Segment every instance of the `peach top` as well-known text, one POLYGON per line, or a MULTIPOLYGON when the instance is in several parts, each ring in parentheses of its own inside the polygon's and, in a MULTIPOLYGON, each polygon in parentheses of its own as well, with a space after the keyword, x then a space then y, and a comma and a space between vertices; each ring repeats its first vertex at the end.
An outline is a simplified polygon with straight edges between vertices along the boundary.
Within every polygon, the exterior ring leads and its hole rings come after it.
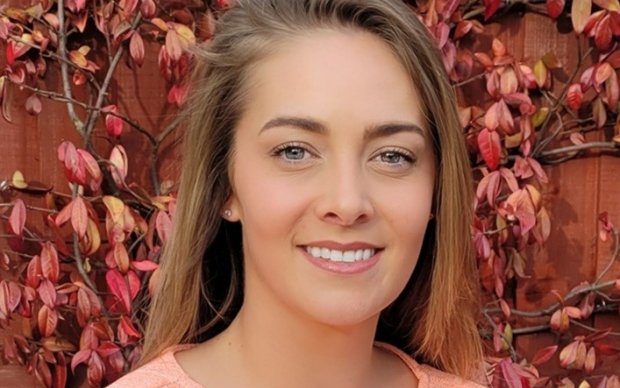
MULTIPOLYGON (((108 388, 132 388, 143 387, 154 388, 165 387, 204 388, 203 386, 190 378, 177 362, 174 353, 195 346, 192 344, 182 344, 171 347, 160 356, 128 374, 111 384, 108 388)), ((440 388, 444 387, 475 388, 481 388, 481 385, 441 371, 424 364, 420 364, 404 352, 389 344, 377 342, 375 346, 392 353, 399 357, 409 368, 419 381, 418 388, 440 388)))

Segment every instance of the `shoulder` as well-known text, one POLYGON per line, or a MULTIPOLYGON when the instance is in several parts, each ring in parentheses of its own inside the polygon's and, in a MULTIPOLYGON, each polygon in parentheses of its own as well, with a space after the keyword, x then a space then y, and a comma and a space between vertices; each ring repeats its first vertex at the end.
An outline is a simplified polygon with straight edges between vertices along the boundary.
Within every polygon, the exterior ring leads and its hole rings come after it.
POLYGON ((420 369, 428 378, 428 387, 451 387, 474 388, 483 388, 484 386, 478 383, 468 380, 462 378, 439 370, 427 365, 419 364, 420 369))
POLYGON ((185 387, 198 388, 202 386, 191 380, 176 361, 174 354, 178 351, 192 347, 194 345, 188 344, 183 345, 177 345, 169 348, 158 357, 125 375, 107 387, 112 388, 134 388, 138 387, 159 388, 185 387))
POLYGON ((417 363, 412 357, 401 350, 389 344, 379 342, 374 345, 398 356, 409 368, 417 378, 419 382, 418 388, 441 388, 445 387, 474 388, 484 388, 484 385, 471 381, 462 378, 439 370, 428 365, 417 363))

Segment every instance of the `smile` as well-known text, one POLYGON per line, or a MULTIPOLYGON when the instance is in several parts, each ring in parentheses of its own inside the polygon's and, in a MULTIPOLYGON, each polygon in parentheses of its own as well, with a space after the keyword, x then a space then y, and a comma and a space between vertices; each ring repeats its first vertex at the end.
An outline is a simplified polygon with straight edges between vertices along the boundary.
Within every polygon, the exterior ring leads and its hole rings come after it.
POLYGON ((341 250, 331 249, 323 247, 309 246, 305 247, 306 252, 313 256, 315 258, 320 258, 336 262, 348 262, 350 263, 358 261, 364 261, 368 260, 375 255, 376 250, 374 249, 341 250))

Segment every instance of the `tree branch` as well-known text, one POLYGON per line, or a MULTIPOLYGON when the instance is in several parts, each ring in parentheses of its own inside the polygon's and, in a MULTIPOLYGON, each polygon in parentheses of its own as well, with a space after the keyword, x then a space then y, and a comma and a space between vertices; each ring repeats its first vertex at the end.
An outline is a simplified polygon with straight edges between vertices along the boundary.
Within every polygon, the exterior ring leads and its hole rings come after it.
POLYGON ((59 41, 57 50, 59 57, 63 59, 60 63, 62 83, 64 96, 69 100, 66 103, 69 116, 76 129, 82 136, 86 135, 84 128, 84 124, 77 114, 72 100, 73 100, 67 62, 66 39, 65 13, 64 4, 64 0, 58 0, 57 8, 57 16, 59 21, 58 38, 59 41))

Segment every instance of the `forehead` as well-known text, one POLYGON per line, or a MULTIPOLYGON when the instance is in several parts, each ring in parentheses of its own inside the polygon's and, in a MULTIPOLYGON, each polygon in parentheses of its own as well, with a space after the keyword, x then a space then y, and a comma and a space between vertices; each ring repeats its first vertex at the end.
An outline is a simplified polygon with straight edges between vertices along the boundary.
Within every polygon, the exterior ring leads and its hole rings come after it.
POLYGON ((422 112, 422 101, 408 72, 387 44, 371 33, 352 29, 336 30, 316 30, 293 37, 277 44, 270 53, 253 66, 246 78, 247 105, 242 119, 263 123, 278 115, 314 117, 325 122, 359 124, 363 127, 378 121, 413 121, 423 128, 427 127, 422 112))

